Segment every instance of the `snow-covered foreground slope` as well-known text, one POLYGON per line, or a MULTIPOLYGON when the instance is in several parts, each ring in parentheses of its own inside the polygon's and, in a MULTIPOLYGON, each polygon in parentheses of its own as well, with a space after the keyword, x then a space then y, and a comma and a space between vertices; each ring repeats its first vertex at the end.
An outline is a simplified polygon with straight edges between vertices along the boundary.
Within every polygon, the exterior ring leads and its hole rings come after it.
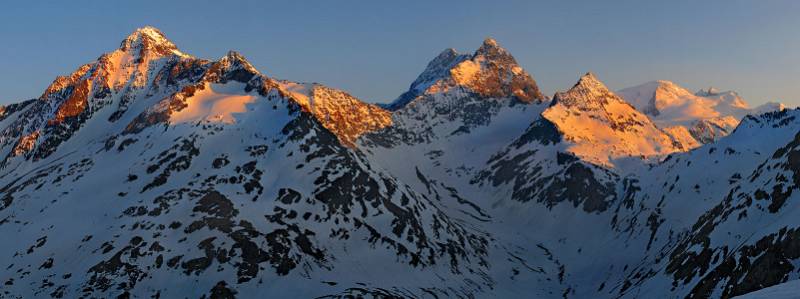
POLYGON ((556 94, 552 101, 542 95, 533 79, 498 42, 488 39, 471 55, 447 50, 434 59, 406 92, 386 110, 327 86, 278 80, 260 73, 235 51, 213 61, 195 58, 179 50, 155 28, 137 29, 118 49, 55 81, 40 98, 0 108, 0 233, 7 237, 0 247, 2 297, 283 297, 359 297, 642 298, 731 297, 799 278, 797 193, 800 171, 800 111, 790 110, 745 117, 729 135, 704 145, 680 139, 587 74, 570 90, 556 94))
POLYGON ((750 293, 740 296, 734 297, 737 299, 793 299, 800 298, 800 280, 794 280, 787 282, 773 286, 750 293))

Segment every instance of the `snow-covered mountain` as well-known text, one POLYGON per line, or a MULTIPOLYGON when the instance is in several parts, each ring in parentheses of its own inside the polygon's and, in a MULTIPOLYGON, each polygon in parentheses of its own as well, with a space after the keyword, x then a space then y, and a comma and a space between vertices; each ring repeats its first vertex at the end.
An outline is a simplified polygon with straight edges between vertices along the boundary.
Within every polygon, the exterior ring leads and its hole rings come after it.
POLYGON ((800 289, 800 280, 793 280, 784 283, 769 287, 750 293, 740 296, 734 297, 737 299, 789 299, 796 298, 797 296, 798 289, 800 289))
POLYGON ((394 101, 384 106, 390 110, 398 110, 420 96, 446 92, 451 89, 458 89, 485 97, 512 97, 521 102, 526 103, 540 101, 545 98, 531 76, 519 66, 513 56, 493 39, 487 38, 480 47, 471 55, 458 53, 455 49, 446 49, 430 62, 425 69, 411 85, 409 89, 394 101))
POLYGON ((612 160, 631 157, 660 157, 687 148, 656 127, 649 118, 618 96, 610 91, 591 73, 586 73, 569 91, 557 93, 551 105, 542 113, 543 117, 553 123, 572 144, 570 151, 587 161, 603 165, 613 165, 612 160))
POLYGON ((651 117, 656 123, 660 127, 677 139, 686 140, 695 146, 713 142, 733 131, 743 117, 749 114, 756 115, 773 111, 779 111, 785 108, 781 103, 768 103, 752 108, 735 92, 731 91, 721 92, 713 88, 701 90, 694 94, 672 82, 663 80, 659 80, 628 88, 619 91, 620 95, 640 111, 651 117))
POLYGON ((799 278, 795 207, 800 179, 800 110, 785 110, 744 116, 726 136, 699 142, 676 117, 695 101, 717 102, 707 108, 720 113, 720 105, 743 106, 730 95, 713 91, 672 97, 634 97, 627 90, 615 95, 589 72, 567 91, 556 93, 552 100, 541 94, 535 81, 496 40, 488 39, 471 55, 450 49, 435 57, 405 93, 386 108, 363 102, 340 90, 318 84, 279 80, 261 73, 241 55, 232 51, 217 60, 199 59, 181 51, 158 30, 147 26, 128 36, 119 48, 54 81, 39 98, 0 107, 0 231, 7 239, 0 247, 2 298, 46 297, 242 297, 409 297, 595 298, 732 297, 799 278), (643 109, 654 98, 653 110, 643 109))
POLYGON ((193 297, 234 289, 240 296, 254 297, 268 289, 271 295, 316 296, 343 293, 380 293, 386 284, 422 286, 431 293, 454 294, 471 292, 487 280, 480 262, 485 257, 486 234, 461 224, 440 209, 437 203, 417 193, 388 173, 371 167, 360 153, 348 147, 348 141, 367 128, 386 126, 385 111, 323 86, 278 81, 260 74, 234 51, 216 61, 197 59, 172 50, 160 32, 146 27, 129 36, 120 49, 81 68, 70 77, 57 79, 41 98, 7 109, 2 122, 3 160, 1 193, 2 232, 16 237, 2 249, 6 296, 103 297, 114 295, 193 297), (419 271, 404 283, 385 273, 393 268, 419 271), (452 273, 473 273, 443 289, 437 279, 452 273), (105 58, 112 55, 134 56, 120 65, 105 58), (126 84, 105 84, 118 75, 129 78, 126 84), (371 263, 384 260, 390 263, 374 268, 371 263), (123 75, 109 70, 133 70, 123 75))

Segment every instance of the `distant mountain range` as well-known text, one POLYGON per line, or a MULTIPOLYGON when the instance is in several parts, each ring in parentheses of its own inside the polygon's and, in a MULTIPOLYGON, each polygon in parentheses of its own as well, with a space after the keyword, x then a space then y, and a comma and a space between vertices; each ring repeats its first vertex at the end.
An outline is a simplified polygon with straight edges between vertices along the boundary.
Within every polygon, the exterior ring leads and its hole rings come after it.
POLYGON ((0 248, 1 297, 119 298, 339 298, 362 297, 391 298, 730 298, 800 278, 800 200, 800 112, 775 102, 752 108, 734 92, 721 92, 711 88, 692 93, 669 81, 656 81, 612 93, 592 72, 581 76, 573 87, 548 98, 534 80, 496 40, 488 39, 471 55, 447 49, 432 60, 404 94, 385 106, 365 103, 346 92, 319 84, 280 80, 259 72, 240 54, 232 51, 217 60, 199 59, 181 51, 157 29, 145 26, 128 36, 117 49, 54 81, 40 97, 0 107, 0 231, 6 240, 0 248))

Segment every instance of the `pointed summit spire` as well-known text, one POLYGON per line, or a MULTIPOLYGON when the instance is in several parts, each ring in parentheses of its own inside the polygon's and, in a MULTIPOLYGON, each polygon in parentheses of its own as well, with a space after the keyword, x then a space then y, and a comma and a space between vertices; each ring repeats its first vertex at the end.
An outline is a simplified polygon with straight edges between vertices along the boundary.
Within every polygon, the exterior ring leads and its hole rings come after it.
POLYGON ((246 83, 255 77, 262 74, 246 60, 246 58, 236 51, 231 50, 218 60, 214 62, 205 75, 208 80, 219 82, 226 82, 230 80, 246 83))
POLYGON ((617 159, 634 157, 641 158, 657 157, 683 150, 684 145, 663 132, 644 114, 637 110, 623 99, 609 90, 593 73, 589 72, 582 76, 572 88, 565 92, 557 92, 552 103, 541 115, 556 126, 566 139, 572 143, 568 150, 578 156, 592 163, 613 168, 617 159))
POLYGON ((456 88, 463 88, 481 97, 488 98, 511 98, 524 103, 540 102, 546 99, 539 89, 533 77, 520 67, 510 53, 499 45, 496 40, 487 37, 478 49, 472 54, 459 54, 455 49, 447 49, 442 52, 428 64, 426 68, 411 85, 409 89, 394 101, 383 106, 390 110, 398 110, 419 97, 429 93, 441 93, 456 88))
POLYGON ((396 110, 401 108, 425 92, 425 90, 437 82, 450 76, 450 70, 463 61, 470 59, 470 55, 466 54, 461 54, 451 47, 443 51, 427 64, 425 69, 415 80, 410 86, 409 90, 400 95, 395 101, 384 106, 387 110, 396 110))
POLYGON ((478 49, 480 49, 501 48, 495 39, 491 38, 492 37, 487 37, 483 42, 481 47, 478 49))
POLYGON ((559 92, 555 94, 552 106, 559 104, 569 107, 574 107, 583 110, 595 110, 600 109, 610 101, 619 102, 625 101, 613 93, 591 72, 586 72, 572 88, 565 92, 559 92))
POLYGON ((500 46, 496 40, 490 37, 485 39, 480 47, 476 51, 473 56, 476 57, 483 56, 491 60, 496 60, 501 61, 504 63, 512 63, 516 64, 515 60, 507 50, 500 46))
POLYGON ((454 48, 448 48, 443 51, 436 57, 428 63, 425 70, 420 75, 411 85, 411 90, 416 90, 421 93, 426 88, 425 83, 434 81, 442 78, 448 76, 451 69, 463 61, 469 59, 469 55, 460 54, 454 48))
POLYGON ((580 78, 573 88, 574 89, 578 88, 582 88, 593 91, 600 92, 608 92, 608 88, 591 72, 587 72, 580 78))
POLYGON ((240 64, 248 66, 252 68, 252 66, 242 54, 234 50, 229 50, 226 54, 226 55, 221 58, 221 61, 224 61, 229 62, 235 64, 240 64))
POLYGON ((157 56, 163 56, 172 55, 185 56, 187 55, 178 50, 175 44, 170 41, 161 31, 154 27, 146 26, 145 27, 139 28, 132 33, 121 42, 120 49, 125 52, 129 52, 140 57, 150 54, 157 56))
POLYGON ((580 80, 584 80, 584 79, 588 80, 592 80, 597 81, 597 79, 595 75, 591 71, 587 71, 580 79, 580 80))
POLYGON ((249 73, 254 74, 261 74, 243 55, 238 52, 233 50, 229 50, 226 55, 219 60, 222 65, 226 68, 230 70, 243 70, 249 73))
POLYGON ((459 56, 464 56, 452 48, 448 48, 441 52, 437 57, 430 61, 427 67, 426 66, 426 71, 435 68, 439 67, 443 65, 449 65, 453 64, 457 59, 458 61, 459 56))

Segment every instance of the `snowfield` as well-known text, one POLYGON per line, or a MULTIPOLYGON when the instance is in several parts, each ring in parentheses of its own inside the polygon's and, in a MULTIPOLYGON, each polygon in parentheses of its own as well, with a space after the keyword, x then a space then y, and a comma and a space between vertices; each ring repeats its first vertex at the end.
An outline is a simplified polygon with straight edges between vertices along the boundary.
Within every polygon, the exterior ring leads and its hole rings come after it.
POLYGON ((54 81, 40 97, 0 108, 0 233, 7 237, 0 244, 0 293, 3 298, 149 297, 230 298, 286 297, 313 298, 699 298, 792 298, 800 267, 800 111, 773 104, 752 109, 734 93, 706 90, 692 94, 671 82, 657 81, 614 94, 591 72, 577 79, 575 86, 550 98, 542 94, 536 82, 496 40, 488 39, 473 53, 461 54, 450 48, 435 57, 397 101, 381 106, 363 102, 341 90, 318 84, 279 80, 257 71, 240 53, 230 52, 215 61, 184 54, 156 28, 144 27, 127 37, 119 48, 54 81))
POLYGON ((740 296, 734 297, 737 299, 791 299, 800 298, 800 280, 794 280, 787 282, 769 287, 750 293, 740 296))

